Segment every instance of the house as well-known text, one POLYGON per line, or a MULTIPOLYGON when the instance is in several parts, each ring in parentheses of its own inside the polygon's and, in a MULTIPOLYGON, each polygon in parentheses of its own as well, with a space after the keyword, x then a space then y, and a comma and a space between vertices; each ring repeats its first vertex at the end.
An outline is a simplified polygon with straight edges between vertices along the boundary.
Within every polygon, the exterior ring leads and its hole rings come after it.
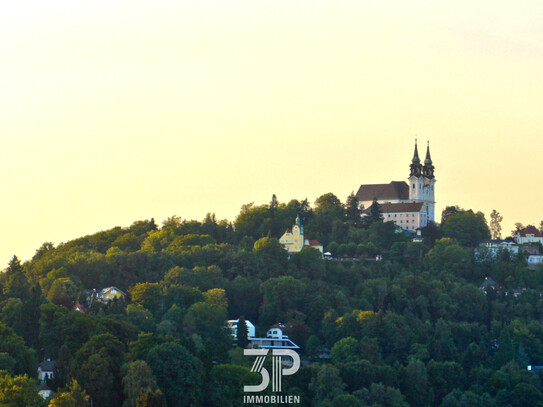
POLYGON ((267 332, 266 338, 259 338, 255 337, 249 339, 251 346, 256 348, 279 349, 299 349, 299 346, 295 344, 292 340, 290 340, 287 334, 287 328, 285 324, 281 323, 277 323, 271 327, 267 332))
MULTIPOLYGON (((237 339, 237 331, 238 327, 239 319, 235 319, 237 320, 228 320, 227 323, 228 326, 231 331, 231 335, 235 338, 237 339)), ((248 335, 249 339, 250 338, 255 336, 255 327, 250 321, 246 320, 245 322, 247 327, 248 335)))
POLYGON ((499 292, 501 291, 501 287, 490 277, 485 277, 485 280, 479 289, 483 291, 485 295, 489 292, 499 292))
POLYGON ((323 254, 323 245, 319 241, 315 240, 305 239, 304 229, 299 216, 296 219, 295 223, 292 227, 292 229, 287 229, 284 234, 280 237, 279 241, 283 246, 289 253, 297 253, 301 251, 304 247, 311 247, 320 251, 321 254, 323 254))
POLYGON ((543 255, 530 255, 528 258, 528 267, 532 269, 534 269, 538 267, 536 266, 543 265, 543 255))
POLYGON ((434 172, 435 168, 432 161, 428 143, 424 164, 422 164, 418 154, 417 142, 415 142, 414 154, 411 162, 408 183, 404 181, 393 181, 388 184, 361 184, 356 195, 360 204, 364 209, 363 215, 367 215, 374 200, 380 205, 384 221, 390 221, 404 230, 414 232, 418 229, 422 228, 435 221, 435 180, 434 172))
POLYGON ((540 230, 538 230, 534 225, 529 225, 522 229, 518 230, 515 236, 515 240, 518 244, 531 243, 538 243, 543 244, 543 236, 540 230))
POLYGON ((94 301, 106 303, 116 298, 119 299, 124 299, 127 294, 118 288, 113 286, 107 287, 101 290, 95 289, 89 289, 85 290, 86 295, 88 304, 90 309, 94 301))
POLYGON ((38 379, 43 382, 47 380, 48 379, 52 379, 54 376, 55 361, 53 361, 49 358, 41 362, 37 370, 38 374, 38 379))
POLYGON ((38 392, 41 397, 46 400, 51 398, 53 396, 54 392, 47 386, 46 382, 42 382, 38 387, 38 392))
POLYGON ((100 301, 104 302, 108 302, 113 300, 116 299, 122 300, 126 297, 126 293, 116 287, 112 286, 111 287, 103 288, 100 293, 100 301))
POLYGON ((493 261, 498 258, 500 253, 508 252, 510 257, 517 256, 519 252, 520 246, 514 242, 503 240, 496 239, 492 240, 488 239, 481 242, 478 248, 475 249, 475 260, 480 262, 481 261, 493 261))

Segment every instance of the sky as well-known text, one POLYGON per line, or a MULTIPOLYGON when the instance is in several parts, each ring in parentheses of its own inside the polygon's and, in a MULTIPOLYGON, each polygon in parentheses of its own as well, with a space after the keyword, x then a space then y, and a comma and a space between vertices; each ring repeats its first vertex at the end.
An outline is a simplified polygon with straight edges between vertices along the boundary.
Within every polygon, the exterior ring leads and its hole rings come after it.
POLYGON ((0 269, 6 266, 13 254, 27 261, 44 242, 60 243, 91 233, 154 217, 158 223, 175 214, 186 219, 202 219, 208 211, 233 221, 243 203, 265 204, 275 192, 280 202, 307 198, 312 202, 323 193, 334 192, 342 201, 362 183, 384 183, 408 178, 415 136, 423 147, 429 139, 436 172, 436 215, 448 204, 490 213, 495 208, 504 216, 503 229, 507 235, 515 222, 538 224, 543 218, 541 176, 543 144, 543 3, 539 1, 341 1, 253 0, 151 1, 75 0, 21 1, 0 4, 0 269))

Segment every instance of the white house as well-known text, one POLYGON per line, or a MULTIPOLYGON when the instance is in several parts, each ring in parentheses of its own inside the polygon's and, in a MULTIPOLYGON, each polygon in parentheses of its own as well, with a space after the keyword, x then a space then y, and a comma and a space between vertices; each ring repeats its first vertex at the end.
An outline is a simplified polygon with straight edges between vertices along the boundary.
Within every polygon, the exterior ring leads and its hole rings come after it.
POLYGON ((43 382, 48 379, 53 379, 54 375, 55 362, 48 358, 42 362, 40 364, 37 370, 38 372, 38 379, 42 382, 43 382))
POLYGON ((45 382, 43 382, 39 385, 38 390, 38 392, 41 397, 46 400, 51 398, 54 392, 49 388, 45 382))
POLYGON ((529 225, 522 229, 518 230, 515 236, 515 240, 518 244, 533 243, 539 243, 543 244, 543 236, 540 230, 538 230, 534 225, 529 225))
MULTIPOLYGON (((231 335, 237 339, 237 335, 239 319, 235 319, 237 320, 229 320, 228 319, 227 324, 231 331, 231 335)), ((249 339, 250 338, 255 336, 255 327, 250 321, 246 320, 245 322, 247 327, 248 335, 249 339)))
POLYGON ((492 261, 497 259, 499 253, 504 251, 508 251, 510 256, 514 256, 518 255, 519 251, 519 246, 517 243, 503 240, 484 240, 475 251, 475 261, 492 261))
POLYGON ((272 349, 299 349, 299 346, 294 343, 286 334, 286 325, 282 323, 277 323, 271 327, 267 332, 267 338, 250 338, 250 342, 252 347, 272 349))
POLYGON ((530 255, 528 258, 528 265, 530 268, 534 268, 538 266, 539 265, 543 265, 543 255, 530 255))

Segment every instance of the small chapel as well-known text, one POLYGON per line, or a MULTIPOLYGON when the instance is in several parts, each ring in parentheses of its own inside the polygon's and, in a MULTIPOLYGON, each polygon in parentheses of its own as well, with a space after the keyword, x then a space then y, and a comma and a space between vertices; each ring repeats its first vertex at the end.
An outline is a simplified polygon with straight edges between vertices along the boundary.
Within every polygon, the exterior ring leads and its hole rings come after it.
POLYGON ((291 229, 287 229, 280 239, 280 242, 285 248, 289 253, 297 253, 301 251, 304 247, 311 247, 318 250, 323 254, 323 245, 319 241, 315 240, 306 239, 305 237, 304 228, 302 224, 299 216, 297 216, 295 223, 291 229))

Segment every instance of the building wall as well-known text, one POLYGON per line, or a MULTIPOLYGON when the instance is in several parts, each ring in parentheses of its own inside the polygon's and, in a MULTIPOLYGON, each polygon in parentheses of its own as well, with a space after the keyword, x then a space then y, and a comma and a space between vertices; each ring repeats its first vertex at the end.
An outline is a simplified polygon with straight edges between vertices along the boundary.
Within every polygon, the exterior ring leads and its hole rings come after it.
POLYGON ((303 249, 304 245, 304 236, 301 229, 298 225, 294 225, 291 233, 286 232, 282 235, 280 239, 280 243, 283 244, 289 253, 295 253, 299 252, 303 249))
POLYGON ((403 229, 411 231, 414 231, 418 228, 426 227, 428 220, 427 214, 422 212, 402 212, 400 213, 383 213, 384 221, 390 221, 394 222, 394 224, 403 229))
POLYGON ((518 244, 533 243, 539 243, 543 244, 543 237, 527 236, 523 237, 518 234, 517 235, 515 239, 518 244))

